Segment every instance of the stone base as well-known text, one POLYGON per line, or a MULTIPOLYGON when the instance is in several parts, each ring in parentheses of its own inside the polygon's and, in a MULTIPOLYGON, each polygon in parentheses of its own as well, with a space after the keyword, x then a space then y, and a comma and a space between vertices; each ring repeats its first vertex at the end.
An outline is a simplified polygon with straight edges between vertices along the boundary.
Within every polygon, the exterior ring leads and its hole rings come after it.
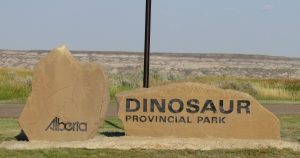
POLYGON ((228 139, 210 139, 188 138, 170 138, 148 137, 134 137, 130 136, 118 137, 112 137, 98 136, 93 139, 85 141, 61 142, 34 141, 30 142, 12 141, 3 142, 0 146, 2 148, 13 150, 28 150, 41 149, 64 148, 75 148, 98 149, 117 149, 121 150, 140 149, 149 149, 172 150, 188 149, 195 150, 203 150, 226 149, 265 149, 269 148, 284 149, 291 149, 295 151, 300 151, 300 145, 295 142, 290 142, 278 140, 250 140, 228 139))

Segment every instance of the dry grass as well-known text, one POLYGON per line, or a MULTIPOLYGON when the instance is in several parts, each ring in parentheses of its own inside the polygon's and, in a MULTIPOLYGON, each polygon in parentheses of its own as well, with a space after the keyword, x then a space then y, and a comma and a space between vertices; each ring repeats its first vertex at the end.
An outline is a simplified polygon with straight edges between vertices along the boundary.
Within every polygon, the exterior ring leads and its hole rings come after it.
POLYGON ((12 100, 10 99, 18 100, 23 100, 27 98, 31 90, 32 78, 32 73, 30 70, 22 69, 14 69, 0 68, 0 100, 12 100))
POLYGON ((224 77, 203 77, 201 78, 192 79, 188 79, 186 80, 191 80, 195 82, 200 82, 216 86, 225 89, 232 89, 248 93, 256 98, 256 99, 261 100, 272 100, 289 101, 296 102, 300 101, 300 80, 298 79, 264 79, 246 78, 224 77))
POLYGON ((284 100, 299 101, 300 99, 300 82, 295 80, 272 80, 268 82, 264 80, 256 80, 253 84, 255 88, 256 90, 257 88, 257 95, 256 95, 258 99, 273 100, 284 100))
MULTIPOLYGON (((253 96, 258 100, 271 101, 275 101, 300 102, 300 79, 266 79, 244 78, 228 77, 224 76, 204 77, 199 77, 195 78, 187 76, 180 76, 168 73, 164 74, 159 74, 155 72, 151 72, 150 77, 150 85, 154 86, 166 84, 174 82, 190 81, 203 83, 216 86, 225 89, 232 89, 248 93, 253 96)), ((24 101, 28 96, 31 91, 32 75, 32 71, 24 69, 14 69, 0 68, 0 102, 3 102, 3 100, 20 100, 24 101)), ((136 72, 135 74, 129 75, 110 75, 109 79, 110 96, 113 102, 115 94, 124 91, 131 90, 137 88, 142 87, 142 72, 136 72)))

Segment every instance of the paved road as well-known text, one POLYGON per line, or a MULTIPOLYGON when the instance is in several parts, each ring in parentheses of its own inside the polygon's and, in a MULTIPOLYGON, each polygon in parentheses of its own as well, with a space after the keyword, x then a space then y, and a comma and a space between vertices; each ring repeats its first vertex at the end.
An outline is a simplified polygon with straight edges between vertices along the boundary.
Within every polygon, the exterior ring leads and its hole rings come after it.
MULTIPOLYGON (((22 110, 24 105, 22 104, 0 104, 0 118, 18 118, 22 110)), ((285 105, 277 104, 275 105, 264 105, 266 108, 275 114, 287 114, 296 115, 300 115, 300 105, 285 105)), ((115 106, 109 106, 108 112, 108 116, 117 116, 117 106, 113 105, 115 106)))
POLYGON ((273 105, 269 104, 271 105, 264 105, 264 107, 265 107, 273 113, 276 114, 285 114, 296 115, 300 115, 300 105, 292 104, 285 105, 283 104, 277 104, 273 105))
POLYGON ((20 114, 22 110, 24 105, 20 104, 0 104, 0 118, 17 118, 20 114))
MULTIPOLYGON (((23 104, 0 104, 0 118, 18 118, 24 106, 23 104)), ((117 116, 117 106, 115 105, 113 106, 109 106, 108 113, 107 111, 108 116, 117 116)))

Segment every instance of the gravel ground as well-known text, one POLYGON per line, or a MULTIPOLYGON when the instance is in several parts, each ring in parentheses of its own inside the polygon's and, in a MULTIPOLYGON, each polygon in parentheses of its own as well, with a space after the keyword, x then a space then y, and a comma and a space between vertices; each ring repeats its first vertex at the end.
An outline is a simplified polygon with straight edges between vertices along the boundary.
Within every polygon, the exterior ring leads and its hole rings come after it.
POLYGON ((227 139, 209 139, 187 138, 167 138, 145 137, 134 137, 130 136, 118 137, 112 137, 98 136, 93 139, 86 141, 60 142, 33 141, 29 142, 19 141, 8 141, 0 143, 0 148, 15 150, 31 150, 38 149, 61 148, 75 148, 98 149, 119 149, 123 150, 136 149, 154 149, 177 150, 183 149, 200 150, 228 149, 263 149, 267 148, 286 149, 286 148, 291 149, 295 151, 300 151, 300 145, 295 142, 290 142, 278 140, 249 140, 227 139))

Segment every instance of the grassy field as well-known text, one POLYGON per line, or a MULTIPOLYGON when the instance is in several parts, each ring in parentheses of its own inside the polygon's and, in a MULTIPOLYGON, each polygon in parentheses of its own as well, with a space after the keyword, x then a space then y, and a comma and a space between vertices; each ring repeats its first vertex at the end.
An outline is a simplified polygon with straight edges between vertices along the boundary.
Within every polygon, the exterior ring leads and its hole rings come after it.
MULTIPOLYGON (((221 88, 228 89, 232 89, 248 93, 256 98, 262 102, 268 103, 271 102, 296 103, 300 103, 300 79, 263 79, 243 78, 227 77, 223 76, 213 77, 200 77, 194 78, 171 75, 170 74, 162 75, 152 72, 150 76, 150 85, 155 86, 170 83, 186 81, 197 82, 213 85, 221 88)), ((18 103, 24 103, 26 99, 29 95, 31 91, 32 81, 32 71, 24 69, 14 69, 0 68, 0 103, 5 103, 9 102, 18 103)), ((123 91, 130 90, 137 88, 142 87, 142 72, 136 72, 138 73, 128 76, 121 76, 113 75, 109 76, 109 82, 110 96, 113 102, 116 93, 123 91)))
POLYGON ((7 100, 12 100, 16 102, 24 102, 25 100, 28 96, 31 91, 32 75, 32 71, 23 69, 14 69, 0 68, 0 100, 4 101, 7 100))
POLYGON ((195 150, 197 151, 191 150, 143 150, 139 149, 123 151, 122 150, 104 149, 95 150, 81 149, 60 149, 38 150, 30 150, 12 151, 8 150, 0 149, 0 157, 4 157, 35 158, 35 157, 40 158, 68 158, 66 157, 75 158, 108 158, 113 157, 136 158, 134 157, 141 158, 196 158, 194 157, 201 158, 235 158, 233 157, 240 158, 300 158, 300 153, 293 151, 284 149, 284 150, 271 149, 255 150, 221 150, 203 151, 195 150))
MULTIPOLYGON (((29 157, 152 157, 150 158, 157 157, 208 157, 218 158, 229 157, 235 157, 244 158, 248 157, 252 158, 263 157, 284 157, 295 158, 300 157, 300 152, 297 152, 285 149, 284 150, 272 149, 250 150, 219 150, 205 151, 183 150, 144 150, 138 149, 125 151, 121 150, 105 149, 98 150, 76 149, 59 149, 37 150, 20 150, 20 151, 0 149, 0 157, 20 157, 24 158, 29 157)), ((281 122, 281 131, 282 139, 285 140, 292 141, 300 143, 300 116, 282 115, 278 116, 281 122)), ((15 140, 15 136, 21 131, 15 119, 0 119, 0 142, 8 140, 15 140)), ((124 132, 122 124, 118 118, 114 117, 107 118, 103 127, 99 129, 99 134, 102 134, 120 132, 120 133, 124 132)))

